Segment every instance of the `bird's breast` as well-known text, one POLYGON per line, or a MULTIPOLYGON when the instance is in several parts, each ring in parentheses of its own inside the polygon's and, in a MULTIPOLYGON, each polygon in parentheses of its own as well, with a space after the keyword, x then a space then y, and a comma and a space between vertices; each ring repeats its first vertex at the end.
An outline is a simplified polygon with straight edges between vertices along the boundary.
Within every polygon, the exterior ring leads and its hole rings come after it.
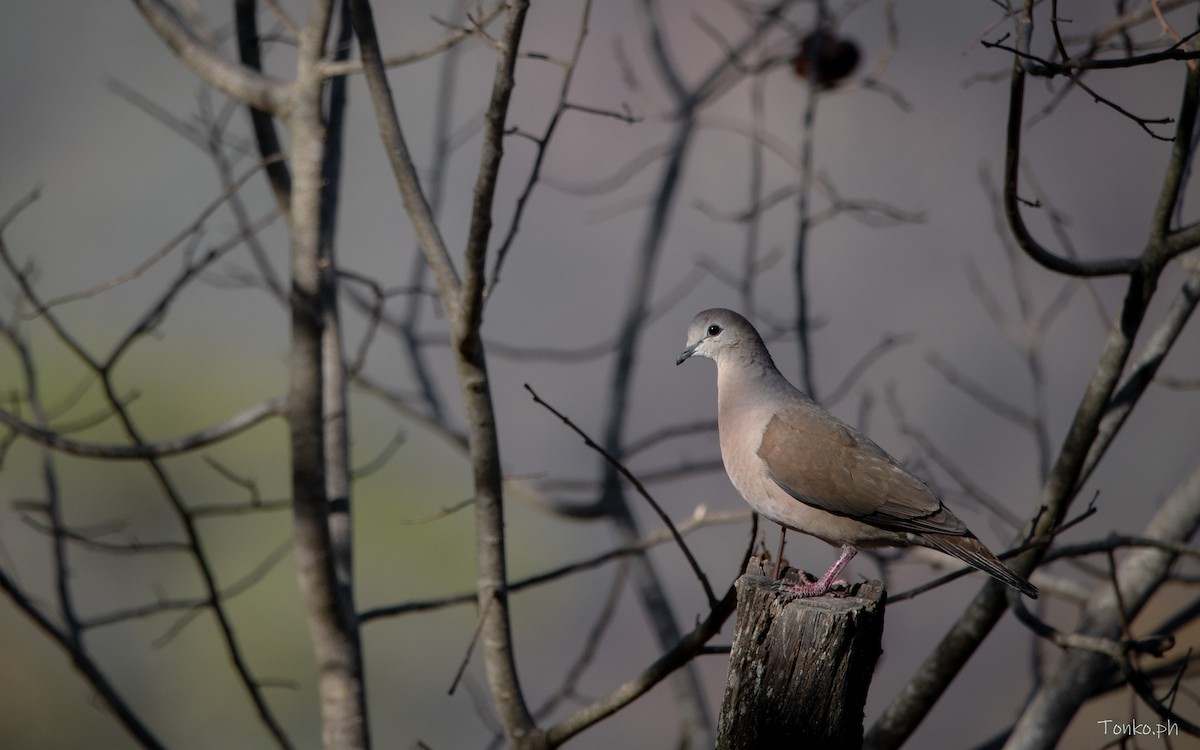
POLYGON ((768 421, 765 415, 757 414, 753 409, 734 409, 720 408, 718 424, 722 460, 730 480, 740 495, 757 508, 757 499, 761 497, 762 461, 757 452, 768 421))

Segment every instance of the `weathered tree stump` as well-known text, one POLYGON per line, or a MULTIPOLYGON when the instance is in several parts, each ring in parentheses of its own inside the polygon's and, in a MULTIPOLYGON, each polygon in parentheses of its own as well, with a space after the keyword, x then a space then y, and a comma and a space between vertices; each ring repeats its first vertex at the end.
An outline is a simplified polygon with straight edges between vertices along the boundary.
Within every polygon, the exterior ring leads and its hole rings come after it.
POLYGON ((728 678, 719 721, 717 746, 718 750, 758 750, 786 748, 858 749, 862 747, 864 706, 874 667, 881 652, 885 592, 881 583, 873 580, 853 587, 845 598, 829 596, 801 599, 781 592, 768 577, 747 573, 738 580, 737 622, 733 638, 728 678))

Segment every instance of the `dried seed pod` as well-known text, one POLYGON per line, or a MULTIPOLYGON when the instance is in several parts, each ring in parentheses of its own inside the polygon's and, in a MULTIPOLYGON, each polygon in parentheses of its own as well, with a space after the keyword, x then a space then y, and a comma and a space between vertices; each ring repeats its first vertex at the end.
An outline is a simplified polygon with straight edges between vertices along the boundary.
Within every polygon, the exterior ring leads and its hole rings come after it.
POLYGON ((796 55, 791 59, 796 76, 808 80, 810 63, 815 65, 815 78, 817 85, 823 88, 831 88, 851 74, 860 60, 860 52, 857 44, 850 40, 837 37, 828 31, 818 30, 810 33, 801 40, 796 55))

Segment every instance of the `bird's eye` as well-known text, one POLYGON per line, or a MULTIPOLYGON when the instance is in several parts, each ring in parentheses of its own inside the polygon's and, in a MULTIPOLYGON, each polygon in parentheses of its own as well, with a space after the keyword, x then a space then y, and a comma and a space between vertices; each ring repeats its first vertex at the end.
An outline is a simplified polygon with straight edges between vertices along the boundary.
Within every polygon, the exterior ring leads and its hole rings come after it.
POLYGON ((721 333, 722 329, 719 325, 715 324, 711 324, 706 331, 709 336, 715 336, 721 333))

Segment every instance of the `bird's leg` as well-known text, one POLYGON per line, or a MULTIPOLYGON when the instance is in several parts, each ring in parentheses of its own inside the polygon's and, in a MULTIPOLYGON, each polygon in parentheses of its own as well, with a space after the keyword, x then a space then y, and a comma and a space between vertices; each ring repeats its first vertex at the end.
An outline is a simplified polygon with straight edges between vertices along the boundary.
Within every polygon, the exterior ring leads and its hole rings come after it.
POLYGON ((773 579, 775 580, 779 580, 782 568, 784 548, 787 528, 780 525, 780 531, 778 553, 776 558, 773 579))
POLYGON ((793 583, 789 581, 780 581, 780 589, 795 594, 801 597, 815 597, 830 593, 839 596, 845 595, 835 590, 831 592, 831 587, 836 586, 848 587, 848 582, 836 578, 845 566, 850 562, 857 553, 857 548, 847 545, 843 545, 839 557, 827 571, 817 581, 802 583, 793 583))

